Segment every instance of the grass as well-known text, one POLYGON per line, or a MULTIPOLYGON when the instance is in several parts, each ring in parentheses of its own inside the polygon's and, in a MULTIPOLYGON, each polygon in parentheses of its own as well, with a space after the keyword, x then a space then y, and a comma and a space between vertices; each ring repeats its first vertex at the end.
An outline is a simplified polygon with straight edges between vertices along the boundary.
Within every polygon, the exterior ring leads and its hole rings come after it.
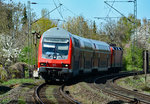
POLYGON ((24 96, 20 96, 17 102, 19 103, 17 104, 26 104, 25 97, 24 96))
POLYGON ((78 84, 67 87, 66 91, 67 90, 69 90, 70 94, 77 100, 80 102, 82 102, 84 104, 100 104, 100 100, 101 102, 105 102, 105 103, 111 99, 112 100, 114 99, 109 96, 102 93, 102 91, 96 90, 92 88, 84 82, 81 82, 79 83, 78 84))
POLYGON ((34 83, 35 80, 30 78, 28 79, 12 79, 2 83, 0 84, 4 86, 9 86, 14 85, 26 83, 34 83))
POLYGON ((8 99, 3 99, 1 102, 0 100, 0 104, 6 104, 10 102, 12 100, 8 99))
POLYGON ((46 89, 46 97, 51 101, 53 101, 52 104, 58 104, 58 103, 55 97, 54 96, 53 92, 56 87, 55 85, 51 86, 50 87, 46 89))
POLYGON ((18 100, 18 104, 26 104, 26 102, 24 100, 20 99, 18 100))
POLYGON ((150 93, 150 86, 145 85, 142 89, 142 90, 150 93))
POLYGON ((143 75, 135 75, 137 76, 132 76, 120 79, 121 80, 117 81, 117 84, 125 88, 132 89, 130 90, 135 90, 135 89, 139 91, 143 91, 147 93, 150 93, 150 75, 147 75, 147 80, 145 83, 145 76, 143 75))
MULTIPOLYGON (((20 85, 20 87, 17 92, 12 93, 15 95, 21 94, 19 95, 22 95, 17 98, 17 104, 26 104, 26 96, 23 95, 26 95, 29 90, 30 92, 30 88, 31 90, 34 86, 39 84, 39 82, 40 84, 42 80, 37 80, 29 78, 27 79, 13 79, 6 81, 1 81, 0 86, 2 86, 6 87, 6 86, 10 88, 11 86, 11 88, 15 88, 15 87, 20 85)), ((11 101, 13 101, 13 99, 15 98, 11 97, 11 91, 10 91, 3 93, 3 91, 1 92, 4 94, 0 95, 0 99, 2 99, 0 102, 0 104, 6 104, 11 101)))

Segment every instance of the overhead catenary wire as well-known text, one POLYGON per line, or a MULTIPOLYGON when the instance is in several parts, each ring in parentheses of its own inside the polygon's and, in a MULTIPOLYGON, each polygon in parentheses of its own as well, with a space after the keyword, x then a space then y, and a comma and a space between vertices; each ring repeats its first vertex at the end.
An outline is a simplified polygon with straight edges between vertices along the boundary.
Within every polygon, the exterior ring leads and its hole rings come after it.
POLYGON ((104 1, 104 3, 105 3, 117 12, 122 16, 126 18, 127 18, 127 20, 131 22, 132 23, 134 23, 134 21, 133 21, 128 18, 123 14, 118 10, 112 6, 108 3, 106 2, 108 1, 104 1))
POLYGON ((77 16, 77 14, 76 14, 64 5, 63 6, 63 7, 75 16, 77 16))
POLYGON ((77 16, 77 14, 75 13, 64 5, 64 4, 59 1, 61 0, 56 0, 60 3, 58 4, 62 4, 62 8, 63 6, 64 8, 65 9, 71 13, 75 16, 77 16))
POLYGON ((34 22, 35 23, 42 18, 46 17, 48 15, 55 10, 61 6, 63 5, 61 4, 55 8, 40 18, 31 23, 31 26, 34 22))
MULTIPOLYGON (((106 17, 109 17, 110 11, 111 13, 111 8, 109 8, 108 15, 107 13, 106 17)), ((111 6, 113 6, 115 2, 115 1, 115 0, 111 2, 113 2, 111 6)))
MULTIPOLYGON (((55 6, 57 9, 57 10, 63 20, 63 16, 61 12, 61 11, 58 10, 55 0, 53 0, 53 2, 55 6)), ((60 2, 59 4, 61 4, 60 2)))

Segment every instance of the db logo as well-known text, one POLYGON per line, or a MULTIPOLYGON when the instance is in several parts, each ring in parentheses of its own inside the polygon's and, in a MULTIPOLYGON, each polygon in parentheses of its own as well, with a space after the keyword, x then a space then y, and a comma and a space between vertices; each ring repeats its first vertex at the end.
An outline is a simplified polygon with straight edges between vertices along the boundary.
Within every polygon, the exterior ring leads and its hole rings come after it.
POLYGON ((56 66, 56 64, 51 64, 54 66, 56 66))

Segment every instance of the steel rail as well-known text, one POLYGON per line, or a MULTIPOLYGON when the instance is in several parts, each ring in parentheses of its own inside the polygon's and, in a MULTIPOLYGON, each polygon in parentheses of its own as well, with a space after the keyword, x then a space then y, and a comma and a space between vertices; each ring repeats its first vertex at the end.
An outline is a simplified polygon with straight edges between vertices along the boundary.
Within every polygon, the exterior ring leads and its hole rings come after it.
POLYGON ((35 98, 36 102, 38 102, 40 104, 44 104, 44 103, 41 99, 39 95, 39 91, 40 91, 42 87, 46 85, 46 83, 42 83, 44 84, 39 85, 36 89, 34 93, 35 94, 35 98))
MULTIPOLYGON (((139 99, 137 99, 133 97, 128 96, 124 94, 116 92, 106 88, 107 87, 99 86, 97 83, 99 79, 101 79, 109 77, 115 77, 113 78, 112 79, 112 83, 107 86, 110 86, 112 89, 114 87, 114 89, 117 89, 115 85, 114 85, 114 81, 120 78, 133 75, 138 74, 143 74, 143 72, 135 72, 137 73, 133 72, 129 72, 131 73, 124 73, 112 75, 109 75, 96 78, 94 82, 94 86, 99 89, 101 88, 102 90, 103 91, 109 94, 119 97, 128 101, 133 101, 143 103, 150 104, 150 102, 142 99, 137 98, 139 99)), ((119 85, 118 88, 119 90, 119 85)), ((134 91, 133 93, 135 93, 134 91)), ((139 94, 141 94, 140 92, 139 94)), ((148 96, 147 94, 146 96, 148 96)), ((144 94, 143 95, 144 97, 144 94)))
POLYGON ((65 84, 63 85, 59 88, 59 90, 60 92, 63 97, 67 100, 74 104, 81 104, 81 103, 69 96, 68 97, 68 93, 67 95, 64 91, 65 84))

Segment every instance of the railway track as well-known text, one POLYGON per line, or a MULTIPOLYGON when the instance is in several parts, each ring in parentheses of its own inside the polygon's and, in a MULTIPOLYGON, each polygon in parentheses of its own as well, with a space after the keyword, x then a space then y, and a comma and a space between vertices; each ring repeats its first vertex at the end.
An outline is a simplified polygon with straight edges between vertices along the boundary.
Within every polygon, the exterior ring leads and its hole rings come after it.
MULTIPOLYGON (((95 78, 89 78, 90 82, 94 79, 95 79, 94 84, 93 84, 95 88, 100 89, 105 92, 111 95, 115 96, 120 99, 130 104, 150 104, 150 96, 148 95, 143 94, 136 91, 132 91, 121 87, 117 85, 115 81, 120 78, 124 77, 138 74, 142 74, 141 72, 139 73, 129 72, 131 73, 126 73, 107 75, 96 78, 96 75, 95 78)), ((57 103, 62 104, 79 104, 81 103, 76 100, 72 98, 74 97, 71 96, 69 91, 65 90, 65 85, 66 87, 68 82, 62 85, 58 84, 55 84, 55 88, 53 92, 53 96, 56 98, 57 102, 57 103)), ((54 86, 54 84, 48 84, 44 83, 36 88, 35 92, 35 96, 37 103, 41 104, 45 104, 49 103, 52 104, 56 104, 53 101, 49 100, 46 96, 46 90, 49 86, 50 87, 54 86)))
MULTIPOLYGON (((80 104, 79 102, 70 97, 66 91, 64 91, 65 84, 61 85, 55 85, 55 87, 57 88, 53 89, 56 91, 53 91, 53 95, 51 96, 54 96, 57 101, 57 103, 62 104, 80 104)), ((50 86, 54 86, 54 85, 46 84, 48 83, 44 83, 40 85, 35 89, 34 97, 36 102, 36 103, 41 104, 55 104, 56 102, 49 100, 46 95, 46 89, 52 87, 50 86)))
POLYGON ((79 104, 81 103, 71 97, 67 94, 69 92, 64 91, 64 89, 65 85, 62 85, 59 90, 60 90, 60 92, 62 96, 73 104, 79 104))
POLYGON ((111 95, 117 96, 118 97, 126 101, 128 101, 128 103, 135 104, 150 104, 150 95, 147 95, 140 93, 139 92, 126 89, 119 86, 115 83, 116 80, 122 77, 129 76, 137 74, 142 74, 141 72, 139 73, 127 73, 117 74, 109 75, 97 78, 94 83, 94 86, 99 89, 103 89, 101 90, 111 95))
POLYGON ((34 96, 36 103, 41 104, 45 104, 47 102, 48 104, 49 100, 47 98, 46 100, 46 95, 44 94, 47 86, 46 87, 46 83, 44 83, 40 85, 35 89, 34 96))

